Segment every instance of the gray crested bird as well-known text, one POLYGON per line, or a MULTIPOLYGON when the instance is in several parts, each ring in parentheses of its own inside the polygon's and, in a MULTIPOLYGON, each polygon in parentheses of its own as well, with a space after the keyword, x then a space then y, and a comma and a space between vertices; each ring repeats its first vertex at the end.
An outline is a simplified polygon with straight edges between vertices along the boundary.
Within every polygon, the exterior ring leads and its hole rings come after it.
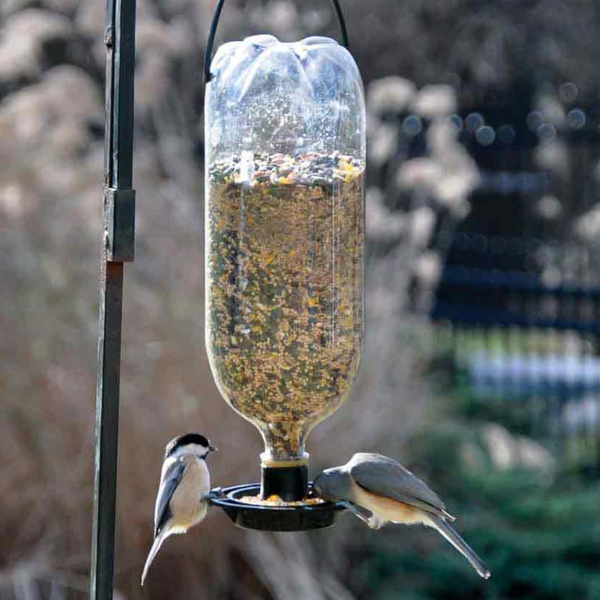
POLYGON ((395 460, 376 453, 358 453, 344 466, 327 469, 317 476, 313 485, 318 494, 323 498, 330 501, 342 502, 352 512, 372 528, 377 529, 389 522, 395 523, 414 524, 420 523, 434 528, 467 559, 482 578, 486 579, 490 578, 490 572, 484 565, 479 557, 459 535, 449 523, 455 521, 455 517, 448 513, 444 504, 436 494, 422 481, 395 460))
POLYGON ((203 520, 206 515, 208 507, 207 499, 210 491, 210 476, 206 461, 208 454, 217 450, 206 437, 198 433, 191 433, 174 438, 166 447, 164 461, 162 466, 160 483, 155 505, 154 524, 154 541, 146 561, 141 578, 142 587, 150 566, 165 539, 171 535, 186 533, 189 529, 203 520))

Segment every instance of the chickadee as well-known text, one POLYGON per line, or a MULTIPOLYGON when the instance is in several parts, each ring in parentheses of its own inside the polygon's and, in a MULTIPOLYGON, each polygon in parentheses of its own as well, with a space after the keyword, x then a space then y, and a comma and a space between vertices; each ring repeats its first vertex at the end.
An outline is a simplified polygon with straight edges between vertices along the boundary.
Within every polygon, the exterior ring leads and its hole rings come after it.
POLYGON ((317 476, 313 485, 319 495, 326 500, 342 502, 357 516, 367 523, 371 528, 378 529, 388 522, 410 524, 420 523, 433 527, 468 560, 481 577, 488 579, 491 575, 478 556, 448 523, 456 519, 447 512, 442 501, 426 484, 393 459, 375 453, 356 453, 346 465, 326 470, 317 476))
POLYGON ((149 568, 165 539, 170 535, 187 533, 188 529, 201 522, 206 515, 208 507, 207 497, 210 491, 210 476, 206 463, 206 459, 209 453, 217 450, 206 437, 198 433, 191 433, 174 438, 166 447, 165 456, 162 468, 160 483, 155 506, 154 527, 154 541, 145 564, 140 584, 143 585, 149 568))

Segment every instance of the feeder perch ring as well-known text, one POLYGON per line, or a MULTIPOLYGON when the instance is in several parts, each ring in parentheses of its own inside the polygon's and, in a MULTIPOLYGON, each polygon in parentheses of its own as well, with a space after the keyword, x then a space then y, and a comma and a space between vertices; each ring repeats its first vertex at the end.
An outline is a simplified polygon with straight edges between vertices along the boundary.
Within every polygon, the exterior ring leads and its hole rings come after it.
MULTIPOLYGON (((284 532, 305 531, 332 527, 346 507, 340 503, 325 502, 314 504, 295 503, 291 505, 274 506, 265 504, 253 504, 239 500, 246 496, 259 496, 261 491, 260 483, 233 486, 224 489, 218 488, 211 491, 208 500, 210 504, 222 508, 235 525, 243 529, 284 532)), ((316 498, 311 482, 309 486, 308 498, 316 498)))

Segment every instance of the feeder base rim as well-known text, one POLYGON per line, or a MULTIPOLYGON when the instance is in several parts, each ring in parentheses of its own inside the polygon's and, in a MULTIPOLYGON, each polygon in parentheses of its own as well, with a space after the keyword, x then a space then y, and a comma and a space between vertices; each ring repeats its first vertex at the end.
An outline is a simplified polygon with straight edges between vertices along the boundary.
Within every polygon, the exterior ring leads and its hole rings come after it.
MULTIPOLYGON (((238 499, 247 495, 259 496, 261 487, 259 483, 232 486, 224 489, 218 488, 211 490, 208 500, 211 505, 218 506, 225 512, 236 526, 244 529, 289 532, 314 530, 332 527, 338 518, 347 508, 341 503, 326 502, 318 504, 304 504, 288 506, 274 506, 242 502, 238 499)), ((311 482, 309 486, 309 494, 314 494, 311 482)))

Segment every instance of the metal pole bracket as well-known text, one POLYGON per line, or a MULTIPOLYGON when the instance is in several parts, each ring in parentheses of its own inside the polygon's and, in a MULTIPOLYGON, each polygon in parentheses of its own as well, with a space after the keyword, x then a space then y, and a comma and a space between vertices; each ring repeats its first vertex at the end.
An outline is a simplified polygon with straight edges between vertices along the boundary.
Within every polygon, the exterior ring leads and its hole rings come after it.
POLYGON ((104 219, 107 235, 106 244, 107 260, 111 262, 132 262, 134 258, 135 232, 135 190, 127 189, 105 188, 104 201, 104 219))

